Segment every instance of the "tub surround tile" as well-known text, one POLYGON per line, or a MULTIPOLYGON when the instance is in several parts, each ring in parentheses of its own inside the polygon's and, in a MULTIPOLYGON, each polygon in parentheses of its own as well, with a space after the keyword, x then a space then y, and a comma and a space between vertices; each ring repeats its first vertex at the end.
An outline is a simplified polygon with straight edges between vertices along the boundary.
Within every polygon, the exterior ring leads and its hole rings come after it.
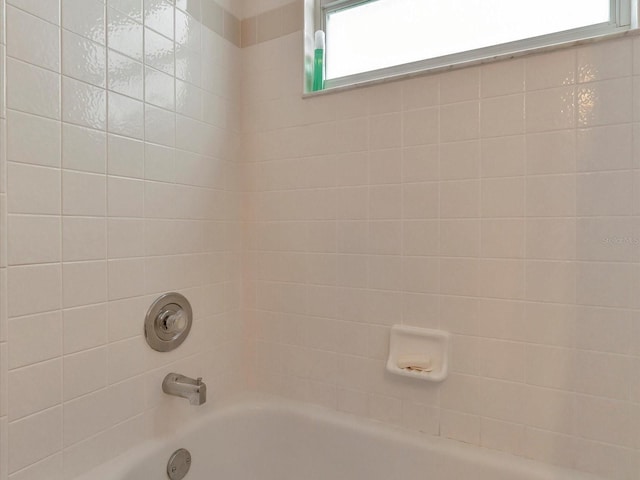
POLYGON ((117 135, 109 134, 107 140, 107 152, 108 156, 107 167, 107 172, 109 175, 142 179, 144 176, 144 157, 145 145, 143 142, 117 135))
POLYGON ((9 342, 11 346, 11 350, 8 356, 8 366, 12 369, 21 367, 47 360, 53 359, 60 356, 62 352, 62 320, 60 312, 54 312, 12 319, 9 323, 9 342))
POLYGON ((66 449, 64 453, 64 473, 66 478, 73 478, 109 460, 113 454, 119 455, 125 452, 130 448, 144 439, 145 431, 144 417, 137 416, 89 439, 80 442, 66 449))
POLYGON ((300 86, 284 84, 300 69, 297 60, 273 52, 299 50, 300 36, 283 34, 281 4, 269 10, 254 9, 243 21, 244 71, 265 80, 261 86, 249 78, 243 86, 246 210, 247 333, 254 356, 250 361, 256 388, 307 401, 313 384, 320 403, 356 414, 611 478, 634 478, 637 468, 635 437, 626 426, 636 424, 637 388, 629 385, 637 354, 632 348, 638 304, 631 293, 640 280, 635 183, 638 164, 636 160, 633 61, 638 41, 616 40, 332 94, 294 102, 300 86), (398 322, 453 332, 452 375, 432 391, 412 385, 399 385, 383 373, 385 327, 398 322), (341 352, 335 377, 322 381, 305 369, 286 366, 291 357, 301 366, 316 356, 298 330, 318 333, 312 349, 341 352), (317 143, 343 126, 364 126, 365 135, 351 142, 317 143), (343 343, 354 334, 344 321, 376 329, 365 351, 359 341, 343 343), (599 443, 619 464, 591 462, 577 447, 592 449, 599 443), (589 416, 615 410, 615 426, 601 425, 589 416), (366 153, 368 160, 339 157, 347 149, 366 153), (357 103, 359 108, 325 110, 327 106, 357 103), (328 194, 335 196, 321 208, 315 205, 328 194), (616 373, 605 375, 603 365, 614 365, 616 373), (306 167, 315 172, 311 180, 300 173, 306 167), (304 224, 317 226, 295 235, 304 224), (320 234, 319 219, 330 231, 320 234), (286 118, 275 122, 277 108, 286 118), (530 405, 524 412, 513 405, 530 405), (278 58, 276 66, 264 58, 278 58))
POLYGON ((164 0, 144 0, 144 9, 143 13, 144 17, 144 24, 148 27, 165 36, 170 39, 174 39, 174 9, 171 2, 164 0))
POLYGON ((104 345, 108 342, 107 329, 107 304, 101 304, 72 308, 63 310, 63 342, 62 346, 64 354, 68 355, 96 348, 104 345))
POLYGON ((59 264, 45 264, 41 265, 19 266, 8 268, 8 282, 7 289, 9 302, 8 309, 9 317, 14 317, 50 311, 60 308, 61 294, 61 270, 59 264), (30 285, 30 289, 23 289, 24 285, 30 285))
POLYGON ((11 58, 6 58, 6 89, 7 101, 6 106, 10 109, 54 119, 60 119, 60 76, 54 72, 11 58))
POLYGON ((577 80, 576 64, 577 53, 575 49, 567 49, 545 54, 531 56, 525 59, 525 85, 528 90, 540 90, 549 88, 575 84, 577 80))
POLYGON ((61 402, 62 386, 62 363, 60 359, 56 359, 9 371, 8 377, 9 407, 9 418, 11 422, 54 406, 61 402))
POLYGON ((640 258, 635 247, 637 171, 633 98, 637 40, 622 39, 300 101, 299 51, 303 2, 275 2, 275 9, 253 8, 241 23, 236 4, 178 0, 63 0, 60 11, 31 0, 7 0, 11 24, 40 25, 38 36, 52 42, 20 41, 21 31, 8 31, 7 62, 7 175, 0 192, 2 224, 10 227, 0 266, 0 305, 7 310, 0 333, 0 472, 0 479, 73 478, 151 435, 153 420, 147 413, 168 400, 156 390, 165 369, 199 370, 215 385, 236 386, 215 364, 243 365, 255 388, 398 425, 613 478, 628 479, 637 473, 639 385, 629 381, 637 367, 638 302, 633 289, 640 284, 640 258), (433 390, 394 382, 382 374, 389 325, 403 323, 453 331, 453 371, 448 381, 433 390), (195 320, 199 335, 171 358, 148 353, 138 325, 154 295, 169 290, 185 291, 197 311, 212 314, 195 320), (46 383, 21 381, 42 376, 56 383, 14 409, 16 395, 46 383), (243 358, 243 342, 252 353, 243 358))
POLYGON ((106 240, 104 237, 105 219, 97 217, 76 217, 66 216, 63 218, 62 239, 62 260, 66 262, 104 259, 106 256, 106 240))
POLYGON ((40 216, 8 215, 8 265, 22 265, 44 263, 52 263, 60 261, 60 247, 61 229, 60 216, 40 216))
POLYGON ((578 126, 585 127, 631 122, 633 118, 633 103, 621 99, 632 98, 633 85, 631 77, 622 78, 592 83, 576 88, 578 126))
POLYGON ((106 167, 106 133, 69 124, 63 124, 62 133, 62 166, 66 169, 90 172, 95 173, 105 173, 106 167))
POLYGON ((76 354, 65 356, 64 361, 64 375, 63 382, 64 400, 67 401, 85 394, 90 393, 106 386, 107 358, 107 352, 106 348, 98 348, 76 354))
MULTIPOLYGON (((0 343, 0 360, 2 360, 2 370, 0 370, 0 417, 2 417, 4 422, 6 422, 8 412, 8 350, 7 341, 0 343)), ((4 456, 3 458, 6 460, 6 423, 3 426, 3 439, 5 447, 4 456)))
POLYGON ((48 478, 54 480, 63 480, 63 475, 62 454, 55 454, 14 473, 10 476, 11 480, 36 480, 40 478, 48 478))
POLYGON ((34 16, 9 5, 6 11, 7 33, 7 56, 15 58, 27 63, 58 72, 60 71, 60 41, 57 27, 34 16))
POLYGON ((59 12, 59 7, 57 2, 42 2, 38 0, 7 0, 6 5, 12 5, 18 8, 47 21, 55 25, 60 25, 59 12))
POLYGON ((62 201, 62 213, 66 216, 105 216, 106 212, 106 177, 102 175, 83 173, 65 170, 62 176, 62 186, 63 190, 62 201))
MULTIPOLYGON (((0 255, 0 479, 72 478, 153 435, 145 410, 161 405, 167 398, 156 389, 145 391, 143 380, 150 370, 194 368, 184 357, 195 358, 206 367, 200 373, 213 386, 223 374, 211 367, 231 351, 241 351, 242 338, 234 324, 239 322, 238 289, 240 261, 235 223, 240 219, 235 195, 239 188, 234 170, 240 123, 231 106, 238 103, 239 90, 230 79, 239 66, 240 20, 221 9, 221 30, 213 34, 202 22, 201 2, 108 0, 36 2, 29 0, 12 0, 7 7, 10 24, 6 56, 7 97, 0 100, 0 146, 0 232, 4 233, 0 255), (167 289, 184 291, 198 312, 214 312, 216 318, 196 319, 197 324, 213 323, 230 334, 214 345, 201 341, 188 342, 181 354, 165 361, 149 361, 139 324, 153 298, 167 289), (145 235, 145 218, 167 219, 172 231, 159 250, 145 235), (197 122, 178 124, 189 133, 185 152, 175 156, 176 112, 197 122), (162 182, 155 195, 145 198, 146 182, 162 182), (176 175, 176 158, 185 168, 185 174, 176 175), (207 111, 203 116, 202 104, 206 97, 207 111), (176 75, 181 79, 176 97, 176 75), (168 274, 168 283, 156 280, 168 274), (168 190, 170 201, 161 198, 168 190)), ((0 77, 5 78, 5 38, 0 39, 0 77)))
POLYGON ((135 60, 139 61, 143 61, 143 27, 141 23, 113 8, 107 7, 107 22, 106 24, 109 49, 112 49, 135 60))
MULTIPOLYGON (((276 39, 289 34, 302 30, 304 22, 303 13, 303 1, 296 0, 274 8, 264 11, 258 14, 243 18, 241 22, 237 22, 234 16, 227 13, 230 17, 231 31, 225 31, 225 37, 237 45, 241 45, 243 48, 264 42, 276 39), (242 33, 237 35, 236 31, 242 33)), ((207 17, 205 16, 204 23, 207 24, 207 17)))
POLYGON ((52 455, 61 449, 62 407, 58 406, 11 423, 8 430, 9 445, 8 450, 9 459, 8 470, 10 474, 52 455), (38 435, 33 435, 33 431, 39 431, 38 435))
POLYGON ((63 29, 62 38, 62 73, 84 82, 89 83, 98 87, 104 87, 106 82, 106 65, 107 59, 106 52, 106 48, 102 45, 63 29))
POLYGON ((105 28, 105 7, 104 2, 96 0, 61 0, 62 20, 62 27, 96 42, 104 45, 106 41, 105 28))
POLYGON ((61 127, 59 122, 34 115, 25 114, 9 110, 8 115, 8 121, 11 125, 11 129, 7 132, 6 157, 8 161, 53 167, 59 167, 61 163, 61 127))

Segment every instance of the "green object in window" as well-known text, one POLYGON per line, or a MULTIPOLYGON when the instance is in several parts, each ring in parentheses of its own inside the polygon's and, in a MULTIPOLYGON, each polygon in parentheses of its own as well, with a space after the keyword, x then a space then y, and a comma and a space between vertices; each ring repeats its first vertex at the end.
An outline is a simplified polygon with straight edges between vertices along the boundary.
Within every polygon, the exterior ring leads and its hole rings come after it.
POLYGON ((313 91, 318 91, 324 89, 324 66, 325 44, 325 35, 323 31, 319 30, 315 34, 315 50, 314 59, 313 82, 313 91))

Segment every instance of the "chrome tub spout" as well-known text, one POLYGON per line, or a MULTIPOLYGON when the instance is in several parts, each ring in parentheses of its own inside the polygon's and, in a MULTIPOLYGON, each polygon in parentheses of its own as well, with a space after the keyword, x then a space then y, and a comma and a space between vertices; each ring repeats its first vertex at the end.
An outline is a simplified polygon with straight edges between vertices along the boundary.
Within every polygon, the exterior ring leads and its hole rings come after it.
POLYGON ((191 405, 201 405, 206 402, 206 384, 202 382, 202 378, 193 379, 177 373, 169 373, 164 379, 162 385, 163 393, 188 399, 191 405))

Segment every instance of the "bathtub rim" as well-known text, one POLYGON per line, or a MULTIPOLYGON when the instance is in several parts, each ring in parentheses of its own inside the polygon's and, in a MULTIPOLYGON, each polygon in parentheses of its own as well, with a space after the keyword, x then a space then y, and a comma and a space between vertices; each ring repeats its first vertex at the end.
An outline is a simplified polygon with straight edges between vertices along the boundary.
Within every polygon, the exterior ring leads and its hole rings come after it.
MULTIPOLYGON (((539 461, 505 452, 408 429, 398 426, 313 404, 300 402, 269 394, 253 393, 242 393, 209 405, 208 410, 177 429, 170 435, 165 434, 148 440, 72 479, 73 480, 94 480, 101 477, 110 480, 121 480, 136 464, 149 458, 162 449, 172 449, 171 444, 181 438, 202 429, 216 418, 228 418, 247 412, 252 414, 268 412, 278 414, 292 415, 306 421, 342 428, 409 446, 426 449, 452 459, 459 458, 474 463, 502 469, 508 472, 526 472, 535 479, 572 480, 607 480, 600 476, 539 461)), ((175 448, 181 448, 176 443, 175 448)))

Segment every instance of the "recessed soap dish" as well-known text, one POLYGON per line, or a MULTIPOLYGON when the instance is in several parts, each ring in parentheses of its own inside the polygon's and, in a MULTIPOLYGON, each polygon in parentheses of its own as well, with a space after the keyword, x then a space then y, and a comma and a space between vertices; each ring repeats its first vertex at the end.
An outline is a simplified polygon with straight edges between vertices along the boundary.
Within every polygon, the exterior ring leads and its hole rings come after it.
POLYGON ((391 373, 399 375, 428 381, 437 382, 443 381, 448 376, 448 365, 449 361, 448 348, 450 336, 448 332, 401 325, 396 325, 391 328, 389 355, 386 368, 391 373), (429 364, 428 371, 423 371, 406 368, 399 368, 398 363, 408 358, 414 358, 418 361, 422 359, 425 363, 429 364))

